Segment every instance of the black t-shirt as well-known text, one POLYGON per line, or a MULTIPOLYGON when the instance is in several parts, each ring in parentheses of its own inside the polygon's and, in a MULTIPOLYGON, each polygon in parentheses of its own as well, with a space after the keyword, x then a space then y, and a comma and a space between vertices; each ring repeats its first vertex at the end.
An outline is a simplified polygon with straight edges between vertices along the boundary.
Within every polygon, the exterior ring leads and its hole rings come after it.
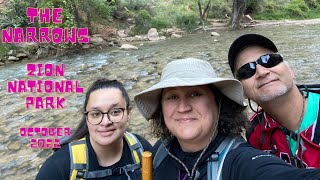
MULTIPOLYGON (((50 157, 45 161, 36 177, 36 180, 66 180, 70 179, 70 163, 69 146, 65 145, 57 151, 50 157)), ((123 139, 124 143, 122 157, 118 162, 111 166, 107 167, 103 167, 99 165, 96 155, 92 147, 90 142, 90 138, 87 136, 86 140, 88 149, 89 163, 89 171, 94 171, 98 170, 111 169, 125 166, 129 164, 134 164, 130 150, 130 149, 125 139, 123 139)), ((149 142, 137 134, 136 136, 141 143, 145 151, 151 151, 152 147, 149 142)), ((127 172, 132 180, 141 180, 141 172, 138 170, 127 172)), ((115 176, 111 176, 103 178, 98 178, 101 179, 106 180, 110 179, 115 180, 127 180, 128 178, 125 173, 120 175, 115 176)))
MULTIPOLYGON (((257 179, 266 180, 290 180, 294 179, 305 180, 316 180, 320 179, 320 169, 299 169, 288 164, 279 158, 262 151, 255 149, 245 142, 228 153, 222 167, 222 180, 259 180, 257 179)), ((167 155, 160 164, 157 169, 154 169, 153 180, 172 179, 182 179, 185 177, 186 171, 180 163, 169 155, 167 155)), ((210 143, 209 147, 200 160, 196 170, 199 174, 197 176, 199 180, 207 180, 207 165, 208 159, 225 137, 221 136, 217 136, 214 141, 210 143)), ((186 164, 186 165, 190 172, 194 164, 199 156, 201 151, 193 153, 188 153, 182 152, 177 140, 173 140, 169 146, 170 152, 186 164)), ((154 145, 153 154, 155 154, 161 142, 159 141, 154 145)))

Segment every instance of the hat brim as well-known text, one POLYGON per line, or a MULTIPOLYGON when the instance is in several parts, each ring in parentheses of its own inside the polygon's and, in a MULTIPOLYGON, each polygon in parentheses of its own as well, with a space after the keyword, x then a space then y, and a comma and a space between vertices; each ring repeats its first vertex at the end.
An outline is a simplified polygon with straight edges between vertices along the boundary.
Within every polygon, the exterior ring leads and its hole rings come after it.
POLYGON ((161 81, 147 89, 137 94, 134 98, 136 104, 138 108, 141 113, 147 120, 151 119, 153 115, 159 106, 161 93, 162 89, 172 87, 190 86, 209 85, 213 85, 223 94, 241 106, 245 106, 243 102, 243 88, 241 84, 238 80, 226 78, 203 78, 199 80, 198 78, 172 78, 170 79, 161 81))

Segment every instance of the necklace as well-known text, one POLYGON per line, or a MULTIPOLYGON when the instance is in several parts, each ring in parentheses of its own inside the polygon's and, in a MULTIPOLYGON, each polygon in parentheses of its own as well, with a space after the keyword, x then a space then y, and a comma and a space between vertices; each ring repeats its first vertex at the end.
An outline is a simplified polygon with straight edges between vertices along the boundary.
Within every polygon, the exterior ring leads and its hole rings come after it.
MULTIPOLYGON (((301 126, 305 111, 305 94, 302 92, 301 92, 303 100, 302 101, 303 105, 302 107, 302 111, 300 117, 299 123, 298 130, 297 134, 298 138, 297 140, 298 146, 299 147, 299 145, 301 138, 300 134, 301 130, 301 126)), ((300 160, 302 163, 302 156, 303 152, 301 152, 300 155, 300 160)), ((296 154, 297 157, 298 155, 298 150, 299 148, 298 148, 295 154, 296 154)))
POLYGON ((302 104, 302 110, 299 121, 299 125, 298 132, 300 131, 300 126, 301 126, 305 111, 305 98, 306 100, 305 95, 303 92, 301 92, 302 96, 302 102, 303 106, 302 104))

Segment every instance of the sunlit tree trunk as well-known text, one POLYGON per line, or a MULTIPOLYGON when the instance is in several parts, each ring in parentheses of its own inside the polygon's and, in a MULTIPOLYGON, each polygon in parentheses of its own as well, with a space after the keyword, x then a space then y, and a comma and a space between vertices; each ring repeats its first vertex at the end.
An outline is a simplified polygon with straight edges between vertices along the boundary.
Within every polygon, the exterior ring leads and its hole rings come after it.
POLYGON ((199 11, 199 15, 200 23, 203 27, 204 29, 204 22, 207 21, 208 15, 210 8, 211 4, 211 0, 209 0, 207 4, 203 10, 201 3, 201 0, 197 0, 198 7, 199 11))
POLYGON ((231 19, 231 29, 240 29, 240 21, 244 13, 245 9, 245 2, 247 1, 243 0, 234 0, 233 3, 233 9, 231 19))

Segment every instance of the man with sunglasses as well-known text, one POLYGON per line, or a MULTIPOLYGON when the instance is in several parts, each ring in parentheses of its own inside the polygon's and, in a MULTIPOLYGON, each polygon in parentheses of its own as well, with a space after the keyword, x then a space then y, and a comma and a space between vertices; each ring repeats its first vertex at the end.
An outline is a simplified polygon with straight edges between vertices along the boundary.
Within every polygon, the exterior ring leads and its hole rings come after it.
POLYGON ((294 83, 295 77, 291 68, 283 59, 274 43, 269 39, 263 36, 256 34, 246 34, 236 39, 232 44, 229 50, 228 57, 229 64, 232 72, 235 77, 242 82, 245 94, 249 101, 250 108, 256 113, 251 118, 251 126, 247 131, 247 140, 253 147, 264 150, 276 155, 292 165, 302 168, 320 168, 320 94, 308 90, 308 88, 299 89, 294 83), (258 104, 257 110, 254 110, 251 105, 250 100, 258 104))

